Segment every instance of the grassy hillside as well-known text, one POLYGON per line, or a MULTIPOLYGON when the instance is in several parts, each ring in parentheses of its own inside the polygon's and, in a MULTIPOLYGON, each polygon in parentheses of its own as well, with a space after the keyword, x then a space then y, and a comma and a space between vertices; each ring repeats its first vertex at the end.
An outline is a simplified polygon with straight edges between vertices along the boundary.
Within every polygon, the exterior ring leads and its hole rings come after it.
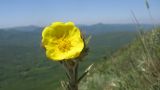
POLYGON ((104 58, 101 62, 101 63, 96 64, 92 70, 85 79, 80 85, 80 90, 160 90, 160 28, 159 28, 147 33, 141 32, 139 33, 139 37, 131 43, 128 45, 120 49, 115 53, 108 58, 104 58))
MULTIPOLYGON (((60 81, 64 79, 64 70, 58 62, 54 62, 46 59, 44 50, 40 47, 41 35, 41 31, 39 30, 32 30, 26 31, 26 28, 15 28, 11 30, 0 30, 0 90, 51 90, 55 90, 60 87, 60 81), (22 30, 25 29, 25 31, 22 30)), ((89 47, 90 45, 90 50, 89 55, 85 58, 85 62, 82 62, 80 70, 84 69, 89 64, 93 62, 98 62, 97 58, 100 58, 104 56, 108 55, 113 52, 127 43, 128 43, 133 40, 137 33, 136 31, 124 31, 120 30, 122 31, 116 31, 112 32, 112 31, 99 34, 96 34, 92 35, 92 37, 89 47)))

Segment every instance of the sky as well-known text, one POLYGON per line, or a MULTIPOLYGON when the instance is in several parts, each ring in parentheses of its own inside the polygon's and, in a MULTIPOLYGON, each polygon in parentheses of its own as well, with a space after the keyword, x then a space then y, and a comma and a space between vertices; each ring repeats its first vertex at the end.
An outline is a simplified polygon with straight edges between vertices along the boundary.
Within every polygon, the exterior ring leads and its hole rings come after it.
POLYGON ((3 27, 25 26, 29 25, 33 25, 44 26, 56 21, 60 21, 64 22, 71 21, 75 22, 77 24, 87 24, 87 25, 99 23, 114 24, 123 24, 134 23, 132 19, 133 19, 133 16, 131 12, 132 10, 139 22, 145 24, 160 23, 160 0, 148 0, 150 6, 149 10, 150 8, 151 15, 153 18, 151 19, 149 12, 146 7, 145 2, 145 0, 0 0, 0 28, 3 27))

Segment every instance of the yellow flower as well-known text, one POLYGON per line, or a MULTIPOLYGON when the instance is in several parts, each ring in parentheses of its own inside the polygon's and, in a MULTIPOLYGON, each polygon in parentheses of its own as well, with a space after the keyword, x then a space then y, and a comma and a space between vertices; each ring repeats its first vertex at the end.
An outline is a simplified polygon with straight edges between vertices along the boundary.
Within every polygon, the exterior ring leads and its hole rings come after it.
POLYGON ((84 42, 82 38, 81 37, 81 33, 78 27, 75 26, 73 22, 69 22, 65 23, 61 22, 56 22, 47 27, 45 27, 42 33, 42 44, 43 46, 46 50, 46 56, 51 59, 57 61, 62 60, 66 60, 73 59, 78 57, 82 51, 84 47, 84 42))

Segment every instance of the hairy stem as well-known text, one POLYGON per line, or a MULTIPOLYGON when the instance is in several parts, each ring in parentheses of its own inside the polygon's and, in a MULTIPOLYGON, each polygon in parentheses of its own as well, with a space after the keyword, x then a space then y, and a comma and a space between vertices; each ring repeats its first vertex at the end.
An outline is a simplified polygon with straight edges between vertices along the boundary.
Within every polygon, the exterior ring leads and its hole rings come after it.
POLYGON ((68 80, 68 84, 66 90, 78 90, 78 61, 64 61, 63 63, 66 69, 66 72, 68 76, 69 82, 68 80))

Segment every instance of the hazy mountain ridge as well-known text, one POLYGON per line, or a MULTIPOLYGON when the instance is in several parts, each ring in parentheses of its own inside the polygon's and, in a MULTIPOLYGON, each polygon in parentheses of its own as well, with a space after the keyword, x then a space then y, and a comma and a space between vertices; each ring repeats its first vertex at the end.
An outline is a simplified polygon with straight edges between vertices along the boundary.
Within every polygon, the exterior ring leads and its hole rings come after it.
MULTIPOLYGON (((41 43, 36 41, 40 41, 41 37, 41 33, 44 27, 33 26, 31 25, 29 26, 25 26, 10 28, 6 28, 0 29, 0 43, 1 43, 0 45, 5 45, 20 44, 24 44, 25 42, 30 42, 30 43, 30 45, 37 45, 38 42, 38 44, 41 43), (27 40, 31 40, 29 41, 27 40), (31 43, 30 41, 32 41, 31 43), (32 39, 33 38, 35 39, 32 39)), ((136 26, 133 24, 123 24, 125 25, 117 24, 109 25, 111 24, 106 24, 98 23, 100 24, 88 25, 90 26, 84 25, 79 25, 77 26, 81 29, 82 33, 86 34, 87 35, 95 35, 107 33, 120 32, 134 32, 135 34, 136 30, 136 26)), ((145 28, 145 30, 149 30, 154 26, 150 25, 142 25, 143 28, 145 28)), ((25 45, 28 45, 29 43, 27 44, 25 45)))
MULTIPOLYGON (((134 31, 138 28, 135 27, 138 25, 134 24, 109 24, 97 23, 99 24, 87 25, 77 25, 81 30, 87 34, 95 34, 107 32, 120 31, 134 31)), ((37 26, 31 25, 27 26, 22 26, 10 28, 0 28, 0 32, 2 30, 7 31, 11 31, 9 30, 15 31, 19 31, 30 32, 34 31, 36 32, 40 32, 42 31, 44 27, 37 26)), ((153 26, 152 24, 142 24, 141 27, 145 30, 149 30, 154 27, 153 26)))
MULTIPOLYGON (((99 24, 89 25, 82 25, 81 24, 80 29, 88 34, 93 34, 102 33, 109 32, 124 31, 128 31, 133 32, 137 30, 137 25, 135 24, 109 24, 97 23, 99 24)), ((149 24, 142 24, 141 26, 145 31, 146 29, 146 31, 151 29, 152 27, 153 29, 153 25, 149 24)))

